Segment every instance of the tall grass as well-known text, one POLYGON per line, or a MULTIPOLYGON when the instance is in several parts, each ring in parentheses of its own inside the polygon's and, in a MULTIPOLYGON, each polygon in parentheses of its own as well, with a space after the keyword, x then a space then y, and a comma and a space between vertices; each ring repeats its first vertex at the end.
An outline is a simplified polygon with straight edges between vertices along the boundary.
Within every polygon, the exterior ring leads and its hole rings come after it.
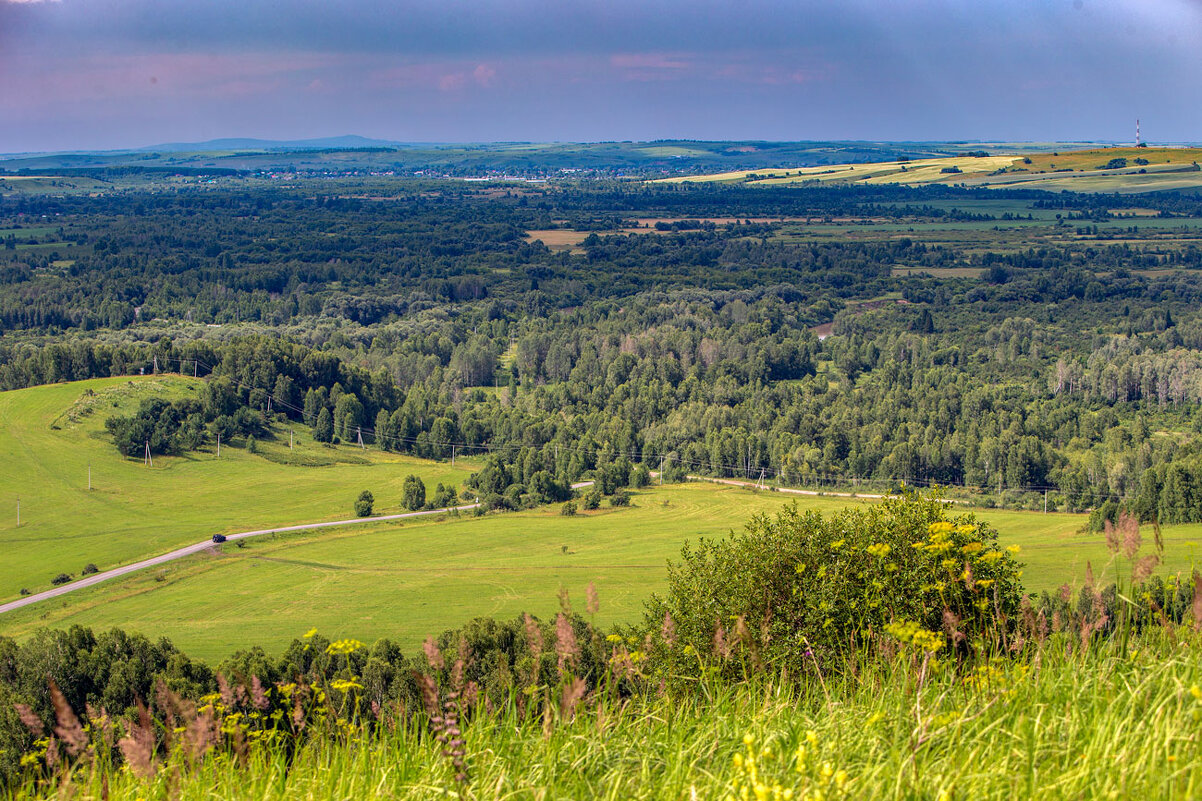
POLYGON ((1201 795, 1202 665, 1199 634, 1157 626, 1123 640, 1111 637, 1084 647, 1076 634, 1053 635, 1019 659, 1001 658, 958 670, 950 660, 935 668, 914 652, 864 660, 842 674, 801 682, 782 677, 737 684, 702 684, 695 692, 586 700, 570 717, 513 703, 493 709, 478 708, 462 726, 470 784, 456 783, 454 766, 421 718, 401 717, 372 731, 343 727, 307 739, 293 753, 277 743, 218 749, 190 764, 181 749, 171 753, 150 779, 99 760, 27 784, 15 792, 22 797, 145 799, 235 799, 486 798, 521 799, 932 798, 1189 798, 1201 795))

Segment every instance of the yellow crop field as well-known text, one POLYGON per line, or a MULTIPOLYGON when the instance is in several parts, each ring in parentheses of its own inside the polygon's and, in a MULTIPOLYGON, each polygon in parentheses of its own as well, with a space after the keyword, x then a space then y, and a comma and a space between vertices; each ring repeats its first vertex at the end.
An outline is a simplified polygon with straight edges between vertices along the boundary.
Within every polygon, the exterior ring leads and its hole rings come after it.
POLYGON ((919 185, 932 184, 964 184, 977 187, 1035 188, 1050 191, 1114 192, 1130 193, 1202 187, 1202 170, 1198 169, 1202 148, 1094 148, 1083 150, 1028 155, 956 156, 912 160, 817 166, 787 169, 763 169, 664 179, 658 182, 728 182, 763 187, 809 183, 846 183, 919 185))

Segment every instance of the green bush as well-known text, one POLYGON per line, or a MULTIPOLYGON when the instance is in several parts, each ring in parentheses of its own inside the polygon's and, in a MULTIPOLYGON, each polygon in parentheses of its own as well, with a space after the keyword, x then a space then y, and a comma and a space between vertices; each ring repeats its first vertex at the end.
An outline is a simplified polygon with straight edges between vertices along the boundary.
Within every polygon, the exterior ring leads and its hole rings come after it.
POLYGON ((629 506, 631 497, 629 492, 624 489, 619 487, 614 491, 609 500, 611 506, 616 507, 624 507, 629 506))
POLYGON ((426 500, 426 489, 424 483, 418 475, 410 474, 404 480, 402 487, 402 504, 406 509, 413 510, 419 510, 424 507, 426 500))
POLYGON ((449 486, 445 486, 440 482, 436 486, 431 498, 430 503, 431 507, 435 509, 449 508, 457 505, 459 501, 457 491, 453 485, 449 486))
POLYGON ((968 515, 949 517, 945 505, 929 497, 910 495, 871 506, 849 508, 828 516, 787 506, 774 517, 758 516, 748 523, 744 532, 723 541, 705 540, 683 549, 681 563, 669 565, 668 593, 653 596, 646 606, 644 632, 657 635, 653 656, 666 675, 696 676, 703 660, 734 678, 754 664, 797 673, 815 667, 835 669, 849 652, 892 624, 911 623, 931 632, 943 632, 953 622, 956 641, 969 643, 998 634, 1015 615, 1020 601, 1019 565, 1010 553, 999 547, 996 530, 968 515), (659 636, 667 614, 672 619, 673 637, 659 636), (731 643, 732 653, 720 644, 731 643))
POLYGON ((358 497, 354 505, 354 510, 357 517, 368 517, 372 515, 374 504, 374 496, 370 491, 364 490, 358 497))
POLYGON ((566 501, 561 507, 560 514, 564 516, 575 516, 577 513, 577 506, 575 502, 571 501, 566 501))
POLYGON ((598 489, 594 489, 584 495, 582 502, 583 508, 587 510, 595 510, 599 508, 602 497, 601 493, 598 489))

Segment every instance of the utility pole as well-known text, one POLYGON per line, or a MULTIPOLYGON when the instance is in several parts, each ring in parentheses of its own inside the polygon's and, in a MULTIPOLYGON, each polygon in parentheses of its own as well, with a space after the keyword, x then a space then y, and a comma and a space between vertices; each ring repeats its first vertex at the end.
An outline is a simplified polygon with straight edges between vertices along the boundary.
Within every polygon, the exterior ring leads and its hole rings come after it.
POLYGON ((1045 515, 1047 514, 1048 496, 1048 491, 1045 487, 1044 498, 1044 509, 1043 511, 1045 515))
POLYGON ((660 466, 658 475, 659 479, 659 483, 662 487, 663 482, 664 462, 665 456, 661 455, 660 466))
POLYGON ((358 444, 360 448, 365 450, 363 439, 361 433, 361 427, 357 427, 357 438, 358 444))
POLYGON ((148 441, 146 441, 145 446, 145 462, 146 466, 151 467, 153 466, 152 457, 148 441))
POLYGON ((195 358, 194 361, 194 378, 197 377, 198 367, 198 362, 195 358))
POLYGON ((154 358, 154 362, 153 371, 156 376, 158 373, 159 367, 158 369, 157 355, 156 355, 152 358, 154 358))
POLYGON ((290 451, 293 450, 294 444, 294 432, 291 428, 290 431, 290 451))

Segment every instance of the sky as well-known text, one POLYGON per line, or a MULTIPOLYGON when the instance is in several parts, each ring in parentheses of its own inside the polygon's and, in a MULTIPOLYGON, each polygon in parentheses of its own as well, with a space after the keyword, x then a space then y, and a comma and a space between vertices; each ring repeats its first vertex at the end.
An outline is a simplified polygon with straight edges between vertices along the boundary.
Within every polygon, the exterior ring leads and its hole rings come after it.
POLYGON ((225 137, 296 139, 350 134, 406 142, 579 141, 674 139, 835 140, 1125 141, 1133 138, 1136 117, 1150 142, 1202 141, 1202 0, 511 0, 0 0, 0 152, 112 149, 225 137))

